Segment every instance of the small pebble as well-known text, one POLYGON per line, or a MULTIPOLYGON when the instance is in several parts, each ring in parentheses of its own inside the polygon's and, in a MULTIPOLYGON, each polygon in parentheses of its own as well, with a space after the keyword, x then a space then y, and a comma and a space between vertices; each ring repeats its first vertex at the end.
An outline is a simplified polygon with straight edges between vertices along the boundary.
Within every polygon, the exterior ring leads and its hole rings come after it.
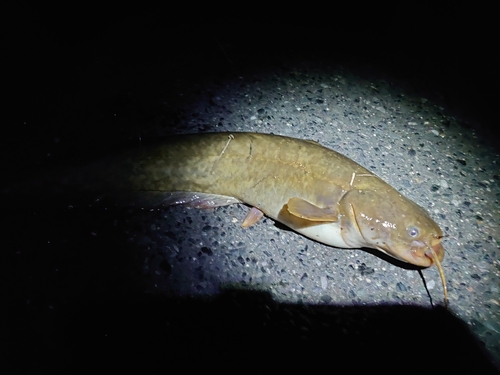
POLYGON ((435 285, 435 281, 434 280, 430 280, 427 284, 428 291, 429 290, 430 290, 434 289, 435 285))
POLYGON ((321 276, 321 286, 323 290, 326 290, 327 286, 327 278, 325 276, 321 276))

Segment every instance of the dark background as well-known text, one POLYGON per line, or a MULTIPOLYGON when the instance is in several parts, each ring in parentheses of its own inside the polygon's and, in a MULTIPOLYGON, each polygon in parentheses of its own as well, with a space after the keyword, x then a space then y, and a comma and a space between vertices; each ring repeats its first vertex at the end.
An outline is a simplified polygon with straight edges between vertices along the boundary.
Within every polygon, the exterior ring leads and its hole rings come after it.
MULTIPOLYGON (((197 82, 206 78, 236 76, 255 69, 278 70, 285 61, 328 61, 333 65, 340 64, 402 81, 443 104, 465 119, 463 125, 480 131, 484 142, 496 144, 495 127, 496 68, 499 62, 496 52, 491 8, 458 4, 426 6, 408 3, 391 6, 358 4, 347 5, 342 2, 332 2, 327 5, 305 5, 280 8, 248 3, 236 6, 179 4, 159 7, 88 2, 78 5, 50 5, 24 1, 8 6, 3 13, 5 35, 3 49, 8 95, 6 110, 14 115, 5 126, 3 139, 9 152, 24 158, 28 153, 65 153, 82 144, 105 147, 122 134, 125 120, 114 118, 114 113, 128 111, 134 116, 148 115, 147 96, 161 95, 175 117, 180 91, 179 82, 197 82)), ((125 137, 133 133, 134 129, 126 129, 125 137)))
MULTIPOLYGON (((492 9, 458 5, 431 7, 414 4, 390 6, 338 3, 288 5, 271 9, 270 4, 234 3, 223 5, 172 4, 160 7, 87 2, 67 5, 22 1, 2 6, 5 114, 2 124, 2 166, 5 175, 26 168, 35 168, 54 159, 75 158, 82 152, 96 152, 111 145, 141 135, 136 125, 158 111, 146 104, 148 96, 161 96, 170 120, 162 125, 165 132, 179 127, 182 83, 227 77, 258 69, 279 69, 283 61, 328 61, 401 80, 429 95, 463 116, 464 131, 473 130, 483 135, 481 142, 495 144, 496 61, 492 9)), ((465 327, 446 311, 406 307, 337 307, 327 308, 275 305, 267 295, 230 291, 213 301, 204 301, 145 296, 125 288, 67 304, 60 315, 45 320, 43 309, 23 309, 18 290, 7 276, 3 282, 9 292, 8 347, 13 371, 42 373, 54 368, 92 373, 102 360, 111 369, 127 369, 129 364, 172 372, 174 364, 186 366, 225 364, 244 369, 251 363, 264 370, 269 359, 278 368, 324 364, 330 370, 343 366, 361 370, 374 369, 436 372, 446 370, 490 371, 483 353, 465 327), (111 332, 109 341, 103 334, 111 332)), ((110 236, 94 246, 96 253, 106 254, 105 249, 117 239, 110 236)), ((102 264, 112 264, 113 254, 103 255, 102 264)), ((109 277, 124 276, 115 270, 109 277)), ((40 267, 46 265, 40 257, 40 267)))

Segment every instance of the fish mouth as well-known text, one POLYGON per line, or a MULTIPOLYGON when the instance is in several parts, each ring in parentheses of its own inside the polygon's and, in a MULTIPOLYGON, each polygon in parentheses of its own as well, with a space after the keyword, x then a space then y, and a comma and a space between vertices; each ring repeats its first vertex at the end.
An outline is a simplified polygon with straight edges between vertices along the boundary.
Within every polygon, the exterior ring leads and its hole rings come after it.
POLYGON ((411 256, 414 261, 414 264, 425 267, 429 267, 436 263, 436 259, 440 262, 444 257, 444 249, 441 243, 441 239, 437 239, 431 242, 433 243, 430 245, 418 240, 413 241, 410 246, 410 250, 409 252, 411 256))
POLYGON ((438 259, 440 261, 442 261, 444 257, 444 249, 441 243, 438 243, 431 246, 426 250, 425 255, 426 257, 430 258, 433 262, 434 264, 434 258, 436 254, 438 259), (433 253, 430 248, 434 251, 434 255, 433 253))

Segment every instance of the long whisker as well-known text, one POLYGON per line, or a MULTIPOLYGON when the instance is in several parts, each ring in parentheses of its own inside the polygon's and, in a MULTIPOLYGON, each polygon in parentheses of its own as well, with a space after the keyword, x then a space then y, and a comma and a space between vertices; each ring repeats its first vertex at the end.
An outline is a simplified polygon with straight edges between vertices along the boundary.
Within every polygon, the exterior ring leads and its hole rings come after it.
POLYGON ((445 308, 449 307, 448 306, 448 294, 445 276, 444 271, 436 253, 433 248, 430 245, 429 248, 433 257, 434 262, 436 263, 442 283, 444 294, 444 300, 445 308))

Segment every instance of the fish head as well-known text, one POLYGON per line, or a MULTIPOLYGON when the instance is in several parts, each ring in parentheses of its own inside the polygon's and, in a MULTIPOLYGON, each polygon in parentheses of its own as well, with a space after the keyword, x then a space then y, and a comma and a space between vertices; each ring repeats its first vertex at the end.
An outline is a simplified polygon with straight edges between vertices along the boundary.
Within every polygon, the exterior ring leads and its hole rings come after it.
POLYGON ((443 236, 441 229, 430 217, 423 208, 394 190, 377 191, 373 190, 352 190, 345 194, 340 203, 340 223, 342 236, 345 242, 354 247, 365 247, 377 249, 395 258, 411 264, 427 268, 435 263, 440 263, 444 256, 444 249, 441 243, 443 236))

